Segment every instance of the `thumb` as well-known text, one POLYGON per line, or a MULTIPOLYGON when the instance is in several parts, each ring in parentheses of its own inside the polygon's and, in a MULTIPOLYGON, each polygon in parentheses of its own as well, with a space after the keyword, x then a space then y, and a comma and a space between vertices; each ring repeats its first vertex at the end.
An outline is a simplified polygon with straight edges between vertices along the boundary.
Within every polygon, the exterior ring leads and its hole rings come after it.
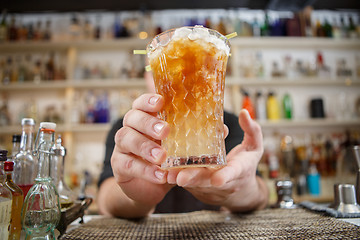
POLYGON ((244 145, 247 149, 248 150, 262 150, 263 146, 263 140, 262 131, 260 125, 255 121, 251 118, 249 113, 246 109, 242 109, 239 114, 239 123, 244 132, 244 139, 242 145, 244 145))

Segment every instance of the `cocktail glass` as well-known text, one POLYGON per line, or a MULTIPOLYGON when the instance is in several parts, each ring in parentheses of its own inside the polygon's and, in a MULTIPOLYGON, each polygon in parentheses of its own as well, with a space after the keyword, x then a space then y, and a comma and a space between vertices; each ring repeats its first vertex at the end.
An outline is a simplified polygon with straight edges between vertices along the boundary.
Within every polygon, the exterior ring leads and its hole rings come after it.
POLYGON ((161 142, 167 152, 167 158, 161 167, 165 169, 179 167, 218 167, 226 165, 224 136, 223 115, 224 92, 226 67, 230 49, 228 39, 216 31, 200 26, 185 27, 169 30, 156 36, 147 46, 147 53, 155 83, 156 92, 164 97, 165 105, 159 114, 160 118, 168 123, 170 127, 170 132, 167 138, 161 142))

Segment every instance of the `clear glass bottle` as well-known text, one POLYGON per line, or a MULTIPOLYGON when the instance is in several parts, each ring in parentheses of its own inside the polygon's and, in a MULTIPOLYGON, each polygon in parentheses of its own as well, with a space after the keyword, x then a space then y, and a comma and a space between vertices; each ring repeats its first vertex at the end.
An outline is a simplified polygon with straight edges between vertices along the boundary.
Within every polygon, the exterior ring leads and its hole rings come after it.
POLYGON ((15 163, 14 168, 13 179, 14 183, 18 185, 22 190, 25 196, 31 187, 34 183, 34 178, 36 175, 36 160, 32 154, 33 148, 33 144, 35 121, 31 118, 22 118, 22 133, 20 147, 20 152, 16 156, 14 162, 15 163))
POLYGON ((34 184, 29 191, 25 199, 22 210, 22 225, 26 233, 26 239, 55 239, 54 229, 55 229, 59 222, 61 214, 59 198, 56 188, 49 174, 49 168, 50 158, 52 154, 51 150, 54 144, 54 137, 56 125, 55 123, 47 122, 41 122, 35 145, 35 152, 38 159, 38 164, 39 170, 34 184))
POLYGON ((21 235, 21 210, 23 203, 23 192, 20 187, 19 187, 14 183, 12 179, 12 175, 14 164, 14 163, 10 161, 6 161, 5 163, 4 161, 4 168, 6 176, 5 185, 11 192, 12 194, 12 205, 11 216, 10 231, 10 235, 9 240, 19 240, 21 235))
POLYGON ((0 222, 0 239, 8 239, 10 231, 9 225, 10 225, 11 216, 12 202, 12 196, 11 192, 5 185, 5 181, 6 177, 5 173, 3 169, 3 162, 7 160, 7 155, 8 151, 6 150, 0 150, 0 217, 1 215, 0 222))
POLYGON ((53 180, 59 194, 60 200, 61 209, 70 207, 74 202, 76 198, 74 194, 64 181, 64 166, 65 162, 66 150, 62 144, 62 140, 60 135, 59 135, 54 146, 53 147, 51 151, 51 152, 55 153, 51 156, 50 161, 50 175, 53 180))

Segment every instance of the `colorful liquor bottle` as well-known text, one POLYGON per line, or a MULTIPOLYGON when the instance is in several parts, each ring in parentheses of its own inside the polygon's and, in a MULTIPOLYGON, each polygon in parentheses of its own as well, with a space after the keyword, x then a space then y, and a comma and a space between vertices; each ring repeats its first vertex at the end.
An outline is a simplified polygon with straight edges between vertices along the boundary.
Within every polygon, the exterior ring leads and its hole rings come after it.
POLYGON ((8 151, 6 150, 0 150, 0 217, 1 215, 0 222, 0 239, 4 239, 5 240, 9 238, 10 230, 11 211, 12 209, 12 194, 10 190, 5 186, 5 181, 6 177, 5 173, 3 169, 3 162, 7 160, 7 155, 8 151))
POLYGON ((12 205, 11 216, 10 231, 10 235, 9 240, 18 240, 20 239, 21 231, 21 210, 23 203, 23 192, 20 187, 15 184, 12 179, 13 168, 14 166, 14 162, 9 161, 5 161, 7 162, 4 162, 4 168, 6 176, 5 185, 11 192, 12 194, 12 205))

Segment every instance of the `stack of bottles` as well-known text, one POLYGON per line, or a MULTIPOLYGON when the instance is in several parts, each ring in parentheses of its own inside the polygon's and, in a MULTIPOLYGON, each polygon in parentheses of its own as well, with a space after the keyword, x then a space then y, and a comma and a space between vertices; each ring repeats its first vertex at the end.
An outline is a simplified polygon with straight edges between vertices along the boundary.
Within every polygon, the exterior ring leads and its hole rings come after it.
POLYGON ((334 76, 336 79, 340 78, 353 77, 356 79, 360 79, 360 55, 357 54, 353 57, 335 57, 335 65, 328 65, 322 51, 316 51, 313 56, 305 58, 294 58, 290 53, 283 56, 281 61, 277 60, 270 60, 272 63, 270 68, 266 72, 265 65, 263 58, 263 53, 258 51, 258 52, 243 53, 241 56, 239 65, 240 77, 252 79, 254 78, 259 79, 270 78, 275 79, 279 78, 289 80, 289 81, 307 78, 320 78, 329 79, 334 76))
POLYGON ((51 122, 41 122, 35 141, 34 140, 35 121, 29 117, 22 120, 22 135, 13 135, 13 146, 12 153, 7 156, 8 150, 0 150, 0 204, 1 202, 0 215, 2 216, 0 226, 0 239, 20 239, 21 229, 25 229, 26 239, 55 239, 54 230, 60 221, 61 209, 65 209, 72 206, 76 198, 74 194, 64 181, 64 169, 66 150, 62 145, 62 141, 60 135, 55 141, 55 132, 56 124, 51 122))
POLYGON ((48 58, 40 57, 35 57, 31 54, 23 55, 12 55, 0 58, 0 82, 4 84, 14 83, 31 82, 39 83, 41 81, 66 80, 66 73, 65 66, 64 62, 58 63, 61 62, 57 58, 54 53, 49 53, 48 58))
MULTIPOLYGON (((264 163, 267 165, 268 172, 263 174, 269 178, 276 179, 287 177, 291 178, 295 184, 297 195, 312 194, 310 195, 318 196, 322 194, 321 183, 321 178, 329 178, 340 179, 355 175, 357 170, 354 157, 351 152, 352 146, 360 144, 360 131, 347 131, 342 133, 337 132, 327 135, 322 134, 304 135, 284 135, 280 137, 276 136, 270 137, 271 141, 265 143, 264 163)), ((332 189, 327 190, 332 191, 332 189)))
POLYGON ((275 92, 270 91, 266 97, 261 91, 256 92, 255 104, 251 99, 248 92, 242 90, 243 95, 242 106, 243 109, 247 109, 253 119, 259 120, 261 121, 268 120, 293 119, 293 105, 291 96, 287 93, 284 94, 281 103, 278 100, 275 92))
POLYGON ((101 12, 94 14, 68 14, 67 19, 62 18, 63 25, 51 23, 59 19, 50 16, 44 21, 43 17, 35 21, 31 18, 25 22, 26 15, 10 15, 4 10, 1 15, 0 26, 0 41, 46 41, 55 39, 60 40, 97 40, 103 38, 114 39, 128 37, 134 37, 142 39, 150 38, 166 29, 184 26, 202 25, 217 30, 222 34, 226 34, 236 31, 239 36, 252 37, 287 36, 292 37, 296 36, 311 37, 346 38, 358 38, 360 34, 360 28, 358 23, 354 22, 357 18, 356 14, 349 12, 334 11, 326 13, 319 11, 313 11, 310 6, 301 11, 290 14, 281 12, 254 11, 234 10, 212 12, 205 10, 187 10, 185 19, 183 10, 173 11, 156 11, 150 12, 136 11, 131 14, 124 12, 117 13, 101 12))

